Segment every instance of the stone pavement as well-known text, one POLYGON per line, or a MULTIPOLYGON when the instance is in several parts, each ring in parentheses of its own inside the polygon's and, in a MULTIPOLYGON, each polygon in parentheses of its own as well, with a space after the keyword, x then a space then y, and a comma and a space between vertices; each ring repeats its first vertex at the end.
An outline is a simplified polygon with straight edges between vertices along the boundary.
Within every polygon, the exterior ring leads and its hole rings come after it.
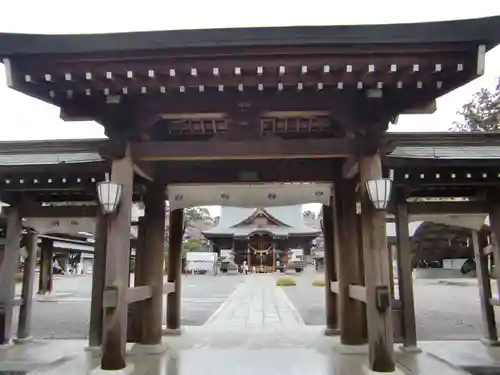
POLYGON ((260 330, 273 331, 288 328, 293 329, 304 325, 303 319, 294 307, 283 290, 275 285, 276 281, 274 275, 256 274, 247 275, 245 281, 209 320, 204 324, 212 329, 221 329, 225 330, 240 329, 260 330))
MULTIPOLYGON (((227 374, 292 375, 307 373, 314 375, 367 375, 367 346, 349 347, 341 345, 338 337, 326 337, 321 326, 305 326, 281 288, 275 286, 275 278, 271 275, 252 275, 243 279, 243 283, 205 325, 197 327, 184 327, 181 337, 164 337, 163 345, 145 350, 144 346, 128 344, 127 353, 128 372, 103 372, 99 370, 99 354, 83 350, 88 343, 83 340, 38 340, 22 345, 0 348, 0 375, 10 371, 20 374, 45 375, 101 375, 105 374, 156 375, 223 375, 227 374)), ((476 341, 447 343, 425 342, 419 343, 424 352, 415 354, 396 351, 397 374, 416 375, 461 375, 470 374, 462 368, 477 369, 483 365, 490 370, 492 366, 500 370, 500 348, 486 348, 476 341)))

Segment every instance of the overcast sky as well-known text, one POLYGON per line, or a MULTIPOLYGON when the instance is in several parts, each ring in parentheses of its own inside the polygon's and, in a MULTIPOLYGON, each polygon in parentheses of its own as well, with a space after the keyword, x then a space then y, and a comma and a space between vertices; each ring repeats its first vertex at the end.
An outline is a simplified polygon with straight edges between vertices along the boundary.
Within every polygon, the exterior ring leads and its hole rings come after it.
MULTIPOLYGON (((329 0, 288 1, 278 0, 254 0, 250 2, 241 2, 225 0, 172 1, 144 0, 133 2, 110 0, 87 0, 83 2, 71 2, 59 0, 17 0, 3 2, 0 32, 43 33, 96 33, 176 29, 264 26, 364 24, 431 21, 482 17, 500 14, 500 1, 478 0, 470 2, 453 2, 426 0, 414 2, 391 0, 364 1, 356 0, 338 2, 329 0)), ((0 140, 12 140, 78 138, 95 138, 104 136, 102 127, 94 123, 82 122, 64 122, 59 119, 59 109, 6 88, 4 67, 0 64, 0 140)), ((433 115, 401 116, 397 125, 391 126, 391 131, 447 131, 456 117, 456 110, 482 87, 493 87, 500 72, 500 47, 486 55, 486 72, 484 76, 438 100, 438 109, 433 115)))

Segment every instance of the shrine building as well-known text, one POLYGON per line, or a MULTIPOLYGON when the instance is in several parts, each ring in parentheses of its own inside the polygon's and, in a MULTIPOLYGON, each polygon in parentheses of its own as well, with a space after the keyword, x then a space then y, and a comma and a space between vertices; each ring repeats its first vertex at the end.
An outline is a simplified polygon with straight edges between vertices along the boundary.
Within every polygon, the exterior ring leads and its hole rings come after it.
POLYGON ((234 251, 234 260, 236 264, 242 264, 245 260, 249 266, 265 267, 274 272, 276 265, 276 260, 285 265, 288 261, 288 254, 290 249, 303 249, 305 253, 310 254, 312 240, 322 232, 310 227, 304 223, 301 204, 292 206, 265 207, 257 208, 222 207, 218 225, 211 229, 203 231, 203 235, 213 243, 214 250, 229 249, 234 251))

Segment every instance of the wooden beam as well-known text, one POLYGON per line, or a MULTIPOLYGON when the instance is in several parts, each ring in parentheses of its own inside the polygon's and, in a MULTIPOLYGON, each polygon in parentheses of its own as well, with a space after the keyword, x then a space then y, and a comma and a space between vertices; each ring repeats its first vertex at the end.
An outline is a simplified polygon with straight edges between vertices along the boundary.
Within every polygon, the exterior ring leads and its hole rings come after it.
POLYGON ((411 215, 440 214, 458 214, 456 215, 465 214, 487 214, 489 210, 488 206, 486 202, 472 201, 467 201, 463 202, 408 202, 408 214, 411 215))
MULTIPOLYGON (((402 191, 398 191, 396 197, 397 197, 396 206, 396 224, 397 246, 397 267, 398 285, 402 311, 402 325, 403 345, 407 348, 415 348, 417 345, 413 283, 412 271, 410 234, 409 233, 408 205, 405 201, 405 196, 402 191)), ((390 267, 392 270, 392 260, 390 267)))
POLYGON ((184 230, 184 216, 183 209, 171 210, 169 218, 169 246, 167 272, 167 281, 175 287, 174 291, 167 294, 166 325, 168 335, 180 335, 181 317, 181 287, 182 277, 181 273, 182 263, 182 241, 184 230))
POLYGON ((361 226, 365 278, 366 296, 370 370, 380 372, 393 372, 395 368, 394 353, 394 346, 393 316, 390 304, 390 285, 389 250, 387 245, 386 224, 386 211, 376 211, 366 189, 366 181, 382 178, 382 170, 380 154, 366 155, 359 159, 359 171, 361 206, 361 226))
POLYGON ((323 158, 349 157, 353 150, 352 141, 345 139, 297 139, 263 138, 258 140, 240 141, 233 141, 213 140, 209 141, 145 142, 138 142, 132 143, 132 154, 135 160, 149 160, 153 161, 168 160, 251 160, 280 159, 323 158))
POLYGON ((155 177, 154 168, 152 164, 147 162, 141 161, 138 161, 134 162, 134 169, 135 173, 147 180, 149 181, 153 181, 155 177))
POLYGON ((137 287, 130 288, 127 290, 126 297, 127 303, 129 304, 137 302, 146 300, 152 297, 152 287, 150 286, 139 286, 137 287))
POLYGON ((358 173, 359 169, 357 158, 353 156, 350 156, 344 163, 342 167, 342 176, 346 179, 350 179, 352 178, 358 173))
POLYGON ((131 216, 133 185, 133 163, 128 147, 124 158, 113 161, 111 171, 111 181, 123 185, 121 202, 116 213, 107 217, 106 256, 105 290, 115 289, 116 293, 116 308, 104 308, 104 332, 102 346, 101 369, 106 370, 119 370, 126 367, 126 341, 128 310, 127 299, 127 282, 130 269, 129 260, 131 216))
POLYGON ((3 260, 0 265, 0 345, 9 344, 12 337, 12 325, 15 290, 15 274, 18 268, 20 253, 19 249, 20 245, 22 225, 19 210, 14 207, 8 213, 7 220, 6 237, 3 260))
POLYGON ((167 282, 163 284, 163 293, 166 294, 174 293, 175 291, 175 282, 167 282))
POLYGON ((490 244, 490 245, 485 246, 483 249, 483 254, 485 255, 489 255, 489 254, 493 253, 494 249, 493 250, 493 245, 490 244))
POLYGON ((27 256, 24 263, 21 299, 21 306, 19 312, 17 340, 25 340, 30 337, 31 330, 32 314, 33 298, 35 275, 35 271, 37 255, 38 233, 29 229, 25 236, 26 244, 27 256))
MULTIPOLYGON (((322 205, 323 219, 324 251, 325 275, 325 281, 326 285, 330 286, 332 282, 337 282, 337 271, 335 255, 335 247, 338 246, 338 241, 335 237, 338 231, 336 229, 337 224, 335 218, 334 212, 335 208, 335 202, 334 197, 330 196, 330 205, 322 205)), ((326 324, 325 335, 329 336, 338 333, 338 295, 329 288, 325 286, 325 298, 326 324)))
POLYGON ((366 290, 366 286, 356 285, 349 285, 348 289, 349 291, 349 297, 351 298, 359 301, 365 303, 367 302, 366 290))
POLYGON ((23 217, 28 218, 75 218, 90 217, 94 218, 98 216, 99 207, 96 205, 89 206, 33 206, 23 207, 21 211, 23 217))
POLYGON ((157 179, 167 184, 182 183, 237 183, 273 182, 277 181, 286 182, 302 182, 319 181, 330 182, 339 177, 340 159, 290 159, 286 160, 268 160, 264 163, 258 160, 203 161, 179 161, 160 163, 157 168, 157 179))
POLYGON ((355 180, 339 180, 335 185, 336 214, 339 246, 336 249, 336 257, 338 265, 339 294, 338 298, 339 302, 339 326, 341 343, 345 345, 358 345, 366 343, 363 332, 364 320, 363 309, 366 305, 349 297, 349 285, 363 285, 362 274, 362 261, 359 252, 359 239, 362 235, 359 231, 357 223, 358 217, 356 213, 356 204, 357 198, 355 190, 355 180))
POLYGON ((105 279, 106 265, 107 217, 101 214, 97 216, 95 231, 94 256, 92 274, 91 304, 90 311, 89 338, 89 347, 98 347, 102 344, 103 328, 103 299, 105 279))
POLYGON ((146 345, 156 345, 161 344, 162 337, 163 299, 164 263, 165 250, 166 186, 160 183, 156 182, 146 184, 146 190, 144 200, 145 209, 142 223, 145 227, 141 235, 145 236, 141 243, 141 250, 143 253, 140 259, 141 263, 140 280, 142 285, 148 285, 152 290, 151 298, 140 304, 140 309, 141 333, 139 343, 146 345))
POLYGON ((339 282, 337 281, 331 281, 330 284, 330 290, 332 293, 339 294, 339 282))
POLYGON ((496 319, 493 305, 489 302, 492 297, 492 291, 488 265, 488 259, 487 255, 482 254, 479 238, 479 233, 476 229, 471 231, 472 237, 472 243, 474 250, 474 254, 476 266, 476 272, 478 281, 480 302, 483 325, 484 339, 490 344, 496 344, 498 341, 498 335, 496 323, 496 319))

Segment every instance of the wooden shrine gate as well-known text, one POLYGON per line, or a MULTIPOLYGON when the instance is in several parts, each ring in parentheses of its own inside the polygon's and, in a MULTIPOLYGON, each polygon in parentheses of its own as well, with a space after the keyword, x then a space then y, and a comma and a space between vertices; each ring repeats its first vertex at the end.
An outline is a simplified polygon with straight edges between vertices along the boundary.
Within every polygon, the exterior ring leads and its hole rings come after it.
MULTIPOLYGON (((102 124, 110 140, 100 153, 107 162, 110 178, 104 186, 117 194, 113 212, 99 216, 96 233, 105 254, 104 294, 94 307, 102 303, 104 325, 102 339, 102 369, 125 368, 128 304, 138 303, 137 318, 142 323, 138 341, 149 345, 161 344, 165 202, 183 202, 183 194, 168 196, 168 185, 198 183, 327 182, 335 185, 335 193, 324 207, 325 254, 327 273, 327 334, 339 327, 343 343, 360 344, 366 340, 363 328, 366 314, 370 369, 378 371, 394 371, 393 332, 387 241, 385 232, 386 210, 376 210, 365 183, 388 177, 381 161, 391 148, 385 135, 389 122, 396 123, 400 113, 432 113, 436 98, 483 74, 486 51, 498 44, 500 37, 500 17, 482 19, 403 25, 338 26, 169 31, 100 35, 32 35, 0 34, 0 57, 5 65, 9 87, 58 106, 65 120, 94 120, 102 124), (131 207, 135 196, 146 204, 139 246, 136 286, 128 288, 131 207), (338 285, 340 313, 337 326, 335 289, 338 285), (360 218, 356 217, 356 201, 361 205, 360 218), (338 253, 338 273, 334 261, 334 248, 338 253), (347 232, 361 235, 347 237, 347 232)), ((167 333, 180 335, 180 276, 183 223, 182 205, 170 213, 168 266, 167 333)), ((21 203, 13 196, 8 229, 11 252, 17 248, 21 203)), ((228 197, 221 195, 196 204, 218 204, 228 197)), ((409 328, 411 303, 407 301, 402 308, 409 328)), ((46 197, 35 203, 36 207, 51 201, 46 197)), ((10 291, 2 296, 2 303, 12 295, 10 291)), ((5 172, 3 190, 10 174, 5 172)), ((71 203, 72 196, 60 200, 71 203)))

